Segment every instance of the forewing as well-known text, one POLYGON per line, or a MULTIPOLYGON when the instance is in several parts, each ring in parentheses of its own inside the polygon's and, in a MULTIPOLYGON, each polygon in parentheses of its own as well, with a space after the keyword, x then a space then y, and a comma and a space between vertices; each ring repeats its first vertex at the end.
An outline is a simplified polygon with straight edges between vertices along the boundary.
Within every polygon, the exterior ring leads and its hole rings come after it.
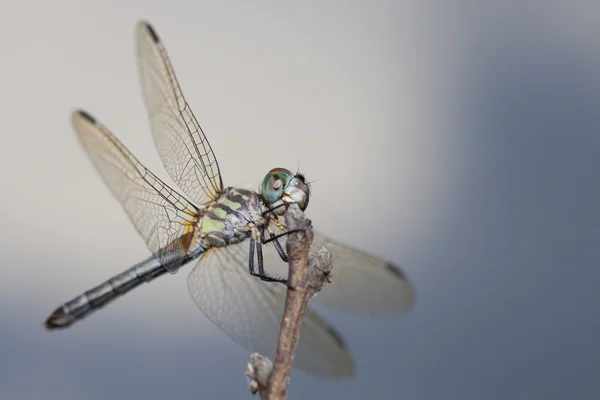
POLYGON ((72 124, 82 145, 105 182, 124 208, 134 226, 144 239, 154 256, 172 273, 176 272, 178 263, 188 252, 193 243, 193 232, 196 226, 195 222, 196 208, 142 165, 108 129, 84 111, 75 111, 72 115, 72 124))
POLYGON ((207 199, 216 200, 223 191, 223 186, 217 161, 210 145, 184 97, 167 54, 165 47, 152 27, 143 21, 137 25, 137 50, 138 64, 143 94, 151 125, 151 130, 161 159, 170 176, 190 199, 197 204, 203 204, 207 199))
MULTIPOLYGON (((194 301, 207 317, 236 342, 251 352, 258 352, 273 359, 277 345, 285 299, 284 285, 275 283, 266 283, 248 273, 248 259, 249 241, 217 249, 207 250, 188 276, 188 289, 194 301)), ((309 309, 305 314, 294 366, 313 374, 331 378, 351 377, 355 371, 350 354, 339 334, 318 315, 309 309)))
MULTIPOLYGON (((332 309, 354 314, 365 315, 384 315, 404 313, 410 310, 414 303, 414 292, 412 284, 401 270, 395 266, 377 257, 362 251, 337 243, 314 230, 314 237, 310 251, 312 255, 324 246, 332 253, 332 282, 320 291, 311 301, 332 309)), ((287 264, 282 261, 280 257, 272 252, 265 252, 265 270, 287 277, 287 264)), ((275 234, 283 232, 272 223, 269 227, 275 234)), ((286 236, 278 240, 285 250, 286 236)))

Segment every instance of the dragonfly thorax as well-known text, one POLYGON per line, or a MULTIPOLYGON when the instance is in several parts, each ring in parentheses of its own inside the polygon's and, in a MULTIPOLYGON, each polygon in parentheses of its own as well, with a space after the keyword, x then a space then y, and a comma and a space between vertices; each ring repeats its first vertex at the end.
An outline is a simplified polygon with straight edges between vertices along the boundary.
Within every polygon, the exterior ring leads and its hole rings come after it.
POLYGON ((264 206, 258 193, 250 190, 238 188, 228 187, 218 199, 205 210, 202 217, 199 221, 200 240, 205 247, 221 247, 242 242, 251 236, 256 231, 258 226, 264 225, 267 222, 263 216, 264 206))

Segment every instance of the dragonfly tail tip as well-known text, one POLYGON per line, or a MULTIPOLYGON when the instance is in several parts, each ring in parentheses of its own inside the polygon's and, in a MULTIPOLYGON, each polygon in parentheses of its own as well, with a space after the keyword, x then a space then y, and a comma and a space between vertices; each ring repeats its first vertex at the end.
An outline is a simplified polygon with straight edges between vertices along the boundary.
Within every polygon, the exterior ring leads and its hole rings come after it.
POLYGON ((44 323, 44 327, 48 330, 53 330, 58 328, 62 328, 66 327, 71 324, 72 320, 68 315, 64 312, 62 306, 53 312, 46 320, 44 323))

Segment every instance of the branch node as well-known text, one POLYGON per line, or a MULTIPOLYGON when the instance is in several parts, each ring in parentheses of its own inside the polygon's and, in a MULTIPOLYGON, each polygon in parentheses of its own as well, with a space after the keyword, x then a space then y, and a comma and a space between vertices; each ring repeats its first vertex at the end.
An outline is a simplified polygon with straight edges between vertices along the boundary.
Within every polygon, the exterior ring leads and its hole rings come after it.
POLYGON ((273 364, 271 360, 266 357, 261 355, 258 353, 253 353, 250 357, 250 361, 247 366, 246 375, 249 379, 249 388, 252 395, 260 392, 261 398, 266 398, 266 389, 268 380, 273 368, 273 364))

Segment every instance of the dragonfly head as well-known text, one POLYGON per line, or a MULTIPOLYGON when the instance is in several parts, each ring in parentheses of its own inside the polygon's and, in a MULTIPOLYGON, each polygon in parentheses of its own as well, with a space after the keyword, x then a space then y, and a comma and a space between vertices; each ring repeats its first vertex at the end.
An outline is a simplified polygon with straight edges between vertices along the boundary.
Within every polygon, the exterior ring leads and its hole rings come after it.
POLYGON ((289 170, 282 168, 276 168, 269 171, 262 182, 261 189, 261 194, 264 200, 269 204, 271 208, 276 208, 275 212, 281 215, 286 211, 286 207, 280 207, 284 204, 289 203, 297 203, 303 212, 308 206, 310 190, 303 175, 293 173, 289 170))

